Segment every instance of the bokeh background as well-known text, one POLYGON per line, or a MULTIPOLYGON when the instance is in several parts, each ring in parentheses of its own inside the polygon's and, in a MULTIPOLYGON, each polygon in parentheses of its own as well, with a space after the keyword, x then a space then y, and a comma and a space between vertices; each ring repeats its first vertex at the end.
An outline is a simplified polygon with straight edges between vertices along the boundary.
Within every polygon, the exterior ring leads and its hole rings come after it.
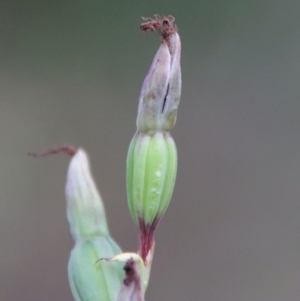
POLYGON ((173 132, 179 151, 179 170, 174 196, 168 211, 158 228, 156 239, 157 245, 147 300, 264 301, 298 301, 300 293, 300 82, 300 6, 298 0, 204 0, 117 0, 113 1, 91 0, 87 1, 73 0, 2 0, 0 4, 0 278, 0 301, 72 300, 67 278, 67 261, 73 244, 65 214, 64 183, 69 160, 64 154, 37 160, 26 157, 26 152, 68 142, 85 148, 90 154, 94 174, 105 203, 112 235, 126 251, 134 251, 137 247, 137 232, 127 210, 125 183, 125 162, 128 145, 135 131, 135 121, 140 87, 160 42, 156 33, 144 35, 139 32, 140 17, 157 13, 175 16, 182 40, 183 91, 177 124, 173 132))

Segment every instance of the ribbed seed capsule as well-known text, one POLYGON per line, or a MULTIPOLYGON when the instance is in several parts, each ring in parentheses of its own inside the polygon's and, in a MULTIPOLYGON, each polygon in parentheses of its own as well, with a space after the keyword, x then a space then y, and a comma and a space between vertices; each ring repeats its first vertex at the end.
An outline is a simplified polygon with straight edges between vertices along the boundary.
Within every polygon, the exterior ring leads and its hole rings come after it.
POLYGON ((151 135, 143 133, 137 132, 133 138, 129 150, 127 160, 127 187, 129 208, 134 221, 137 223, 143 222, 147 227, 160 219, 168 207, 173 191, 176 177, 177 165, 177 153, 175 143, 169 132, 157 132, 151 135))
POLYGON ((176 121, 181 92, 181 69, 180 64, 181 44, 173 16, 161 17, 156 15, 154 19, 148 18, 139 26, 143 32, 157 30, 161 35, 161 44, 154 58, 149 71, 143 83, 139 99, 139 104, 137 118, 137 131, 130 144, 127 160, 127 189, 129 208, 134 221, 139 225, 140 234, 139 253, 146 266, 149 266, 147 258, 154 245, 154 231, 160 219, 168 207, 174 188, 177 166, 177 155, 175 143, 169 133, 176 121))

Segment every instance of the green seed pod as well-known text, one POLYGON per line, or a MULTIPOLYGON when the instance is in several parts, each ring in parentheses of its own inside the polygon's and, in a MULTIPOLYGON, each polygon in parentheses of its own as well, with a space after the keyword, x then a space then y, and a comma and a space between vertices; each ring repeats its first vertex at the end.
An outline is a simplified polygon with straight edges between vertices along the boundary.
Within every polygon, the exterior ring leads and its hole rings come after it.
POLYGON ((96 262, 101 258, 109 258, 121 253, 120 249, 108 235, 107 237, 98 237, 87 240, 81 240, 77 241, 69 259, 68 272, 71 290, 76 301, 115 301, 118 293, 121 287, 124 274, 121 263, 117 262, 109 263, 105 261, 96 262))
POLYGON ((161 35, 161 44, 154 58, 149 71, 143 83, 140 95, 136 125, 137 131, 130 144, 127 160, 127 191, 129 208, 133 219, 139 225, 140 233, 139 253, 148 268, 148 256, 152 254, 154 243, 154 233, 156 226, 168 207, 174 187, 177 169, 177 153, 175 144, 169 132, 175 126, 181 91, 181 69, 180 65, 181 47, 181 42, 172 16, 162 17, 156 15, 154 19, 146 18, 140 27, 143 32, 157 30, 161 35))
POLYGON ((177 165, 177 152, 175 143, 169 132, 157 132, 151 135, 143 133, 137 132, 131 142, 128 153, 127 162, 127 186, 128 202, 131 215, 135 222, 141 226, 142 223, 146 228, 156 225, 165 212, 169 204, 173 191, 176 177, 177 165))

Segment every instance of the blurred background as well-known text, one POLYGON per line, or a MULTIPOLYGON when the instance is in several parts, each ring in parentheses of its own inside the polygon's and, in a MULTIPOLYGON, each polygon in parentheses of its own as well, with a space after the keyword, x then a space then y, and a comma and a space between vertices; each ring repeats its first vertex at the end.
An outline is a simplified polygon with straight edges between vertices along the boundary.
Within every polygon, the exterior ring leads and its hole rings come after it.
POLYGON ((65 214, 64 186, 69 157, 59 155, 37 160, 27 157, 26 153, 66 143, 84 147, 90 155, 94 175, 104 200, 112 234, 125 251, 135 251, 137 247, 137 231, 128 213, 125 186, 125 162, 129 143, 135 131, 135 121, 140 88, 160 42, 157 33, 144 35, 139 31, 140 17, 156 14, 175 15, 182 41, 183 93, 176 126, 172 133, 178 147, 179 167, 175 191, 170 207, 157 230, 155 259, 146 300, 265 301, 297 301, 300 294, 300 100, 300 6, 298 0, 230 0, 226 1, 172 0, 85 1, 75 0, 12 0, 0 2, 0 269, 0 301, 72 300, 67 278, 67 262, 73 244, 65 214))

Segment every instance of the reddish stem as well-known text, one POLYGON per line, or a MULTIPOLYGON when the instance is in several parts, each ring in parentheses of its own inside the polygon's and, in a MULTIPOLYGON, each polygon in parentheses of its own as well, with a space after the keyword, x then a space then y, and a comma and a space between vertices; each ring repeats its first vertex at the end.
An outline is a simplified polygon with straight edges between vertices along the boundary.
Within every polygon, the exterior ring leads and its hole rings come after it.
POLYGON ((154 241, 154 233, 157 225, 159 221, 160 220, 156 218, 150 225, 145 223, 142 219, 139 223, 140 233, 139 250, 139 254, 145 263, 146 261, 147 256, 153 245, 154 241))

